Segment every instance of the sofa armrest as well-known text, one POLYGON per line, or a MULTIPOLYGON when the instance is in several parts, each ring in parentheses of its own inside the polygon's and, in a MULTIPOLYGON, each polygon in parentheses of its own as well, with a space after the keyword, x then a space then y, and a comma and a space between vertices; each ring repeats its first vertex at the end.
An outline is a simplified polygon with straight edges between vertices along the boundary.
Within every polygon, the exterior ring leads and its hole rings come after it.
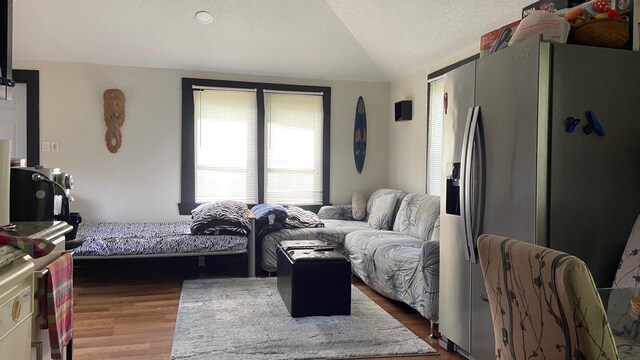
POLYGON ((421 249, 422 272, 425 280, 424 289, 425 298, 424 302, 426 313, 425 317, 436 323, 438 322, 439 282, 439 241, 425 241, 421 249))
POLYGON ((323 206, 319 209, 318 213, 318 217, 321 219, 351 220, 353 220, 352 209, 352 205, 336 205, 332 206, 323 206))

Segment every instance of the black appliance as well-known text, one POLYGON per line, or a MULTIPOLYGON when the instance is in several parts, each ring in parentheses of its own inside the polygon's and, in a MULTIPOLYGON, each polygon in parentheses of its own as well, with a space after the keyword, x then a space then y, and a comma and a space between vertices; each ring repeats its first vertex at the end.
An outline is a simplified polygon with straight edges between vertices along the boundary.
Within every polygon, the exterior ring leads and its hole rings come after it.
POLYGON ((38 166, 35 167, 11 167, 10 192, 10 218, 11 222, 32 221, 51 221, 55 220, 70 221, 69 201, 73 199, 69 196, 69 191, 73 186, 73 179, 71 175, 61 172, 56 168, 46 168, 38 166))

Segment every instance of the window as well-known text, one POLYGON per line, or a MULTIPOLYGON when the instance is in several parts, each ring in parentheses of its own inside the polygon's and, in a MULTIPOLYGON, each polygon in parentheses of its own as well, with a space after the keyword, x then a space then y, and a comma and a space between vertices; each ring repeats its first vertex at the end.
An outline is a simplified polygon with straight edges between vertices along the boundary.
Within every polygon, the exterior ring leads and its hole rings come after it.
POLYGON ((323 121, 322 94, 312 94, 288 93, 265 91, 264 97, 265 106, 265 202, 285 204, 322 205, 322 158, 323 140, 322 135, 323 121))
POLYGON ((184 78, 182 90, 183 102, 181 200, 179 208, 181 214, 187 214, 201 202, 229 199, 250 203, 273 202, 288 205, 310 206, 313 210, 329 202, 329 174, 330 104, 331 88, 321 87, 195 79, 184 78))
POLYGON ((255 204, 258 200, 257 167, 257 132, 256 91, 207 88, 198 87, 193 90, 195 122, 194 140, 195 170, 195 200, 198 203, 231 199, 255 204))
POLYGON ((444 75, 449 72, 463 65, 476 60, 479 58, 479 54, 464 59, 432 73, 427 76, 427 102, 428 106, 427 113, 427 176, 426 193, 432 195, 439 196, 441 191, 442 161, 443 128, 444 116, 444 75))
POLYGON ((441 77, 428 81, 428 92, 427 139, 428 139, 427 162, 427 194, 436 196, 440 196, 441 188, 442 152, 444 109, 444 79, 441 77))

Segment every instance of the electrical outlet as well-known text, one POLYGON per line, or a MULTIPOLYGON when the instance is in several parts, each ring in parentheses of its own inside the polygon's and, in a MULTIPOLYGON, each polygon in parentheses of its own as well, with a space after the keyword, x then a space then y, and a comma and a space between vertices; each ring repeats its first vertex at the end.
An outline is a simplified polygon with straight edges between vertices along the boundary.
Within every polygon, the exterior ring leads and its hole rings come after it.
POLYGON ((55 142, 51 142, 51 151, 54 152, 59 152, 59 142, 57 141, 53 141, 55 142))
POLYGON ((43 141, 42 144, 42 152, 49 152, 50 150, 50 142, 48 141, 43 141))

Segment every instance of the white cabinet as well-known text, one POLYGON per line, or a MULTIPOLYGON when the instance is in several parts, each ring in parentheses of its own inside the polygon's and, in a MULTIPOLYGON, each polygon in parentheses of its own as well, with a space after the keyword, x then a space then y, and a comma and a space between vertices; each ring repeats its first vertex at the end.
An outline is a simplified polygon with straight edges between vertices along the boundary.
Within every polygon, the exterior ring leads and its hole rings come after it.
POLYGON ((12 264, 0 268, 0 354, 8 354, 10 359, 23 360, 30 359, 31 347, 31 337, 34 291, 33 283, 34 279, 34 266, 27 255, 14 260, 12 264))

